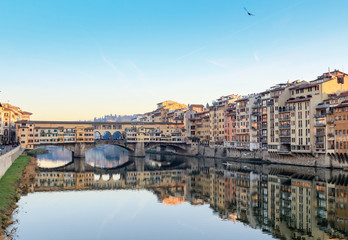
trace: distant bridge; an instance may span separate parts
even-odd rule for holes
[[[34,144],[35,148],[41,147],[52,146],[62,147],[66,149],[70,150],[75,158],[80,158],[85,157],[86,151],[98,146],[105,145],[112,145],[119,146],[129,151],[130,156],[139,157],[145,157],[145,151],[156,148],[157,150],[162,151],[169,150],[178,153],[183,154],[188,152],[189,147],[186,143],[164,142],[128,142],[122,138],[117,140],[96,140],[93,142],[84,142],[62,143],[46,143]]]

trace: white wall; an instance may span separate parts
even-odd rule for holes
[[[8,168],[11,166],[15,159],[17,159],[22,152],[22,151],[19,146],[8,152],[0,156],[0,178],[4,175]]]

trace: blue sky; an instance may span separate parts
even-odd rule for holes
[[[244,94],[262,91],[274,84],[298,79],[311,80],[330,68],[348,71],[348,14],[348,2],[344,0],[317,1],[311,0],[290,0],[180,1],[118,1],[0,1],[0,101],[9,102],[35,114],[32,118],[46,120],[71,120],[88,119],[108,113],[126,114],[147,112],[153,110],[158,102],[169,99],[184,103],[207,103],[220,96],[235,93]],[[245,13],[244,6],[256,16],[250,17]]]

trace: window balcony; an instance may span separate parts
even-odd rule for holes
[[[280,143],[283,144],[288,144],[286,145],[291,144],[290,138],[286,139],[280,139]]]
[[[279,125],[279,129],[290,129],[290,124],[282,124],[284,125]]]
[[[284,117],[282,118],[277,119],[280,121],[290,121],[290,117]]]
[[[253,109],[261,108],[262,106],[262,104],[256,104],[252,106],[252,110]]]
[[[317,133],[316,131],[315,136],[320,137],[326,136],[326,133],[322,131],[318,132]]]
[[[288,107],[282,107],[284,108],[280,107],[279,108],[279,113],[285,113],[290,112],[296,110]]]
[[[321,122],[316,122],[315,125],[315,127],[324,127],[327,125],[325,123]]]

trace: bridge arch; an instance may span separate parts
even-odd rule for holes
[[[113,133],[112,138],[113,140],[117,140],[121,138],[121,132],[117,131]]]
[[[128,145],[124,143],[121,141],[116,141],[116,142],[111,140],[107,141],[109,140],[99,140],[101,141],[96,141],[95,145],[87,150],[90,150],[96,147],[105,145],[109,145],[121,147],[123,149],[127,150],[129,152],[134,152],[134,150],[131,145]]]
[[[160,147],[162,150],[162,148],[166,150],[173,150],[177,153],[185,152],[186,150],[185,146],[179,145],[181,144],[173,143],[145,143],[144,145],[145,151],[156,148]]]
[[[111,133],[109,131],[105,131],[102,136],[103,141],[104,140],[108,140],[111,139]]]
[[[99,131],[95,131],[94,134],[94,139],[96,140],[100,140],[102,137],[100,132]]]

